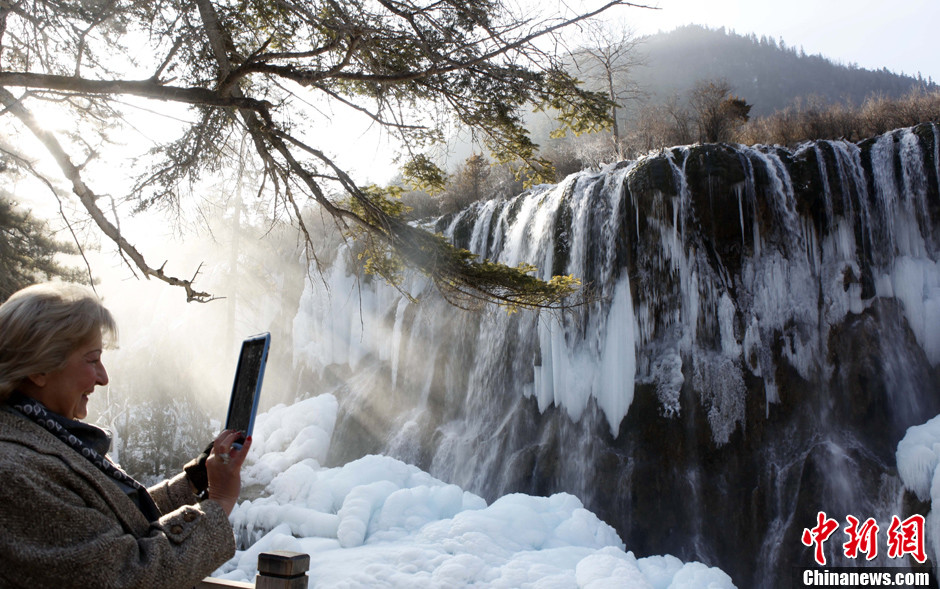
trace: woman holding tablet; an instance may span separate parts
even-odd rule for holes
[[[147,490],[108,459],[110,434],[81,420],[87,416],[87,403],[96,386],[106,385],[109,379],[101,358],[104,345],[117,334],[113,318],[89,289],[71,284],[51,283],[21,289],[0,306],[0,531],[0,587],[191,587],[235,554],[234,534],[228,518],[240,491],[240,470],[250,445],[250,437],[241,448],[232,448],[240,433],[226,429],[217,437],[203,466],[208,489],[201,489],[184,473]]]

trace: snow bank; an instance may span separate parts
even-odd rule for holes
[[[507,495],[488,505],[481,497],[439,480],[413,466],[385,456],[368,456],[338,468],[322,468],[337,412],[337,401],[332,395],[323,395],[289,406],[280,405],[257,417],[252,446],[244,471],[244,479],[263,490],[258,498],[239,503],[230,517],[242,544],[248,546],[214,573],[218,578],[253,581],[259,552],[287,549],[310,554],[310,586],[344,588],[373,587],[425,587],[450,588],[478,585],[496,588],[548,588],[725,589],[735,587],[726,573],[699,563],[683,563],[673,556],[636,557],[626,549],[615,530],[588,511],[576,497],[562,493],[545,498],[518,494]]]

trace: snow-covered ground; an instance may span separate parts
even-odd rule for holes
[[[723,589],[735,587],[727,573],[700,563],[684,563],[670,555],[638,558],[626,548],[614,529],[585,509],[577,497],[562,493],[547,498],[518,494],[503,496],[489,505],[479,496],[441,481],[416,467],[386,456],[368,456],[338,468],[322,468],[338,411],[336,398],[327,393],[289,406],[279,405],[257,418],[252,447],[243,472],[244,495],[257,495],[238,504],[231,517],[241,540],[255,540],[213,575],[227,579],[249,581],[254,580],[258,553],[273,550],[289,550],[310,554],[310,587],[438,587],[549,588]]]

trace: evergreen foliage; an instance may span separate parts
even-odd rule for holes
[[[580,136],[555,136],[547,118],[531,115],[526,121],[556,173],[556,181],[571,173],[616,161],[635,158],[654,150],[699,142],[725,142],[790,145],[814,139],[846,139],[855,141],[926,121],[940,121],[940,88],[932,80],[902,75],[883,70],[872,71],[836,63],[769,38],[691,25],[670,32],[637,38],[626,29],[600,29],[595,36],[596,47],[577,47],[569,58],[569,67],[589,88],[609,95],[615,120],[610,131]],[[412,192],[407,200],[417,218],[450,213],[474,201],[505,195],[498,182],[485,182],[483,193],[466,180],[470,159],[455,167],[440,198]],[[486,172],[493,178],[505,177],[506,169],[495,161]]]
[[[82,274],[80,270],[63,266],[56,258],[57,253],[76,254],[75,248],[71,244],[59,241],[50,236],[47,224],[37,219],[28,211],[18,206],[4,194],[0,194],[0,303],[16,291],[32,284],[56,278],[79,282],[87,282],[87,277]]]
[[[897,74],[884,69],[873,71],[837,63],[772,39],[692,25],[638,39],[636,49],[641,55],[620,57],[626,65],[613,87],[628,90],[639,88],[641,95],[627,103],[617,124],[623,130],[621,142],[611,149],[609,133],[603,132],[598,137],[552,140],[541,119],[532,118],[533,136],[543,143],[557,169],[574,170],[619,160],[636,158],[655,149],[703,141],[777,144],[788,145],[812,139],[863,139],[897,128],[940,119],[940,108],[935,107],[940,88],[933,80]],[[609,76],[602,74],[584,78],[587,87],[600,90],[610,87]]]
[[[752,116],[766,116],[788,107],[799,97],[817,96],[828,103],[846,103],[860,105],[873,94],[899,98],[917,88],[938,89],[933,80],[895,73],[883,68],[875,71],[861,68],[854,64],[840,64],[820,55],[812,55],[795,46],[788,46],[785,41],[752,34],[740,34],[722,28],[712,29],[698,25],[688,25],[668,32],[648,36],[643,39],[642,47],[647,57],[645,65],[632,69],[630,82],[639,85],[656,102],[662,102],[672,96],[685,94],[698,80],[724,80],[753,106]]]
[[[91,129],[103,143],[110,131],[96,123],[118,124],[121,99],[129,95],[156,102],[175,101],[189,106],[195,119],[175,139],[155,145],[129,196],[142,207],[176,207],[194,196],[192,189],[202,179],[234,169],[242,157],[251,157],[263,170],[261,197],[288,213],[311,248],[314,242],[301,213],[312,200],[342,226],[354,225],[405,263],[418,264],[439,283],[488,300],[532,302],[533,306],[559,304],[559,289],[464,258],[408,224],[355,182],[327,153],[328,139],[320,131],[330,124],[320,104],[347,107],[362,113],[406,146],[406,168],[413,177],[429,186],[439,185],[444,174],[435,170],[427,154],[454,124],[474,129],[497,162],[522,162],[515,170],[527,182],[554,180],[554,170],[524,127],[523,114],[532,108],[552,110],[562,125],[580,133],[609,125],[609,102],[605,94],[584,89],[548,47],[559,31],[624,3],[620,0],[601,1],[571,17],[520,16],[503,0],[471,0],[460,2],[314,0],[310,2],[180,0],[89,2],[82,0],[28,0],[0,7],[0,57],[6,65],[0,75],[0,99],[6,114],[40,140],[98,226],[144,274],[184,288],[189,300],[208,300],[212,295],[194,289],[193,280],[178,279],[152,266],[96,204],[100,195],[76,162],[93,157],[92,137],[70,142],[42,127],[33,111],[44,100],[71,110],[76,132]],[[249,156],[237,147],[246,133],[254,150]]]

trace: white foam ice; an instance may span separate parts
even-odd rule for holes
[[[239,502],[230,517],[244,545],[214,576],[231,580],[254,581],[259,552],[284,549],[310,554],[309,586],[360,588],[455,588],[481,585],[494,588],[543,587],[654,589],[726,589],[735,587],[727,573],[700,563],[685,563],[669,555],[638,558],[628,551],[614,529],[584,508],[579,498],[562,492],[546,498],[512,493],[487,504],[481,497],[439,480],[413,466],[385,456],[368,456],[337,468],[319,466],[328,448],[318,444],[298,443],[293,434],[308,440],[329,440],[338,405],[332,395],[324,394],[288,406],[280,405],[259,416],[245,468],[246,477],[262,489],[258,498]],[[275,473],[272,463],[283,468]]]
[[[910,427],[898,445],[896,455],[898,473],[904,486],[911,491],[922,501],[931,501],[932,506],[940,505],[940,448],[940,415],[921,425]],[[924,533],[930,554],[928,555],[933,562],[940,562],[940,515],[932,508],[926,519],[926,529]]]

